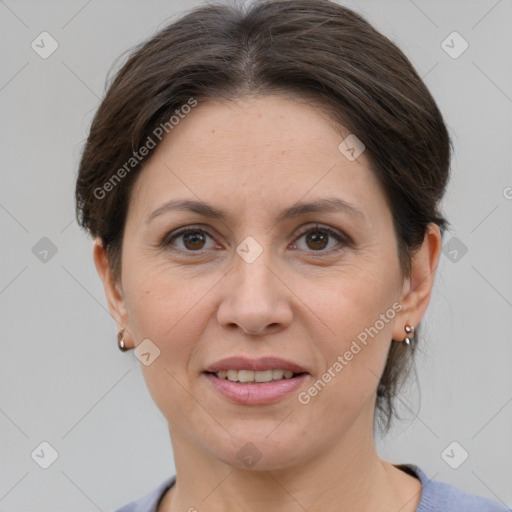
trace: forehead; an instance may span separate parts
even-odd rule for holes
[[[238,209],[259,203],[264,210],[279,205],[287,206],[300,200],[337,196],[353,204],[364,203],[370,196],[374,196],[369,206],[378,209],[385,197],[364,154],[351,162],[338,147],[350,133],[347,128],[336,124],[324,111],[308,102],[276,95],[257,98],[253,97],[231,102],[209,101],[201,103],[179,121],[159,145],[139,176],[132,196],[140,215],[147,214],[162,203],[177,198],[203,201],[219,205],[231,205]]]
[[[254,156],[257,152],[259,159],[288,151],[302,153],[308,151],[322,152],[333,155],[338,155],[338,143],[350,133],[346,128],[335,123],[326,113],[324,108],[303,98],[280,95],[269,95],[260,97],[253,96],[230,101],[209,100],[201,103],[174,127],[168,138],[168,149],[179,145],[181,154],[193,153],[198,156],[208,153],[208,157],[215,157],[219,151],[226,157],[232,149],[238,158],[242,149],[247,156]],[[214,152],[210,151],[212,144],[219,149]]]

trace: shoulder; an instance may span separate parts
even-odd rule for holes
[[[398,466],[412,470],[420,480],[422,484],[422,495],[418,506],[416,512],[511,512],[512,509],[500,503],[472,494],[462,491],[451,485],[431,479],[417,466],[412,464],[403,464]]]
[[[163,482],[156,488],[144,496],[125,505],[115,510],[114,512],[157,512],[157,507],[160,501],[166,492],[175,483],[176,475]]]

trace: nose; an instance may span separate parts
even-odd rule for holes
[[[293,313],[290,301],[293,294],[283,281],[277,270],[272,269],[272,263],[267,256],[268,252],[264,251],[255,261],[249,263],[236,254],[233,268],[226,276],[223,285],[223,297],[218,309],[217,318],[220,325],[231,330],[238,328],[247,334],[256,335],[264,335],[274,333],[289,326],[292,320]]]

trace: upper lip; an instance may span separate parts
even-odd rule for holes
[[[224,370],[234,369],[237,370],[245,370],[262,371],[274,369],[288,370],[297,373],[309,373],[305,368],[298,364],[278,357],[265,357],[254,359],[241,356],[235,356],[233,357],[225,358],[218,361],[207,367],[204,371],[215,373]]]

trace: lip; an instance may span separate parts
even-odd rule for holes
[[[261,371],[275,369],[288,370],[297,373],[309,373],[307,369],[296,363],[277,357],[270,356],[252,359],[242,356],[235,356],[220,360],[207,367],[204,372],[216,373],[223,370],[235,369],[238,370],[246,370]]]
[[[233,356],[218,361],[207,367],[202,374],[215,390],[233,402],[246,405],[262,405],[276,402],[298,389],[310,375],[307,369],[297,363],[277,357],[270,356],[253,359],[242,356]],[[214,373],[228,369],[262,371],[274,369],[288,370],[301,375],[286,379],[263,383],[240,383],[218,378]]]
[[[304,373],[293,378],[264,383],[254,383],[250,384],[246,383],[232,382],[226,379],[220,379],[213,374],[204,372],[202,375],[214,388],[218,392],[231,401],[239,404],[248,405],[260,405],[274,403],[279,401],[299,388],[311,375]]]

